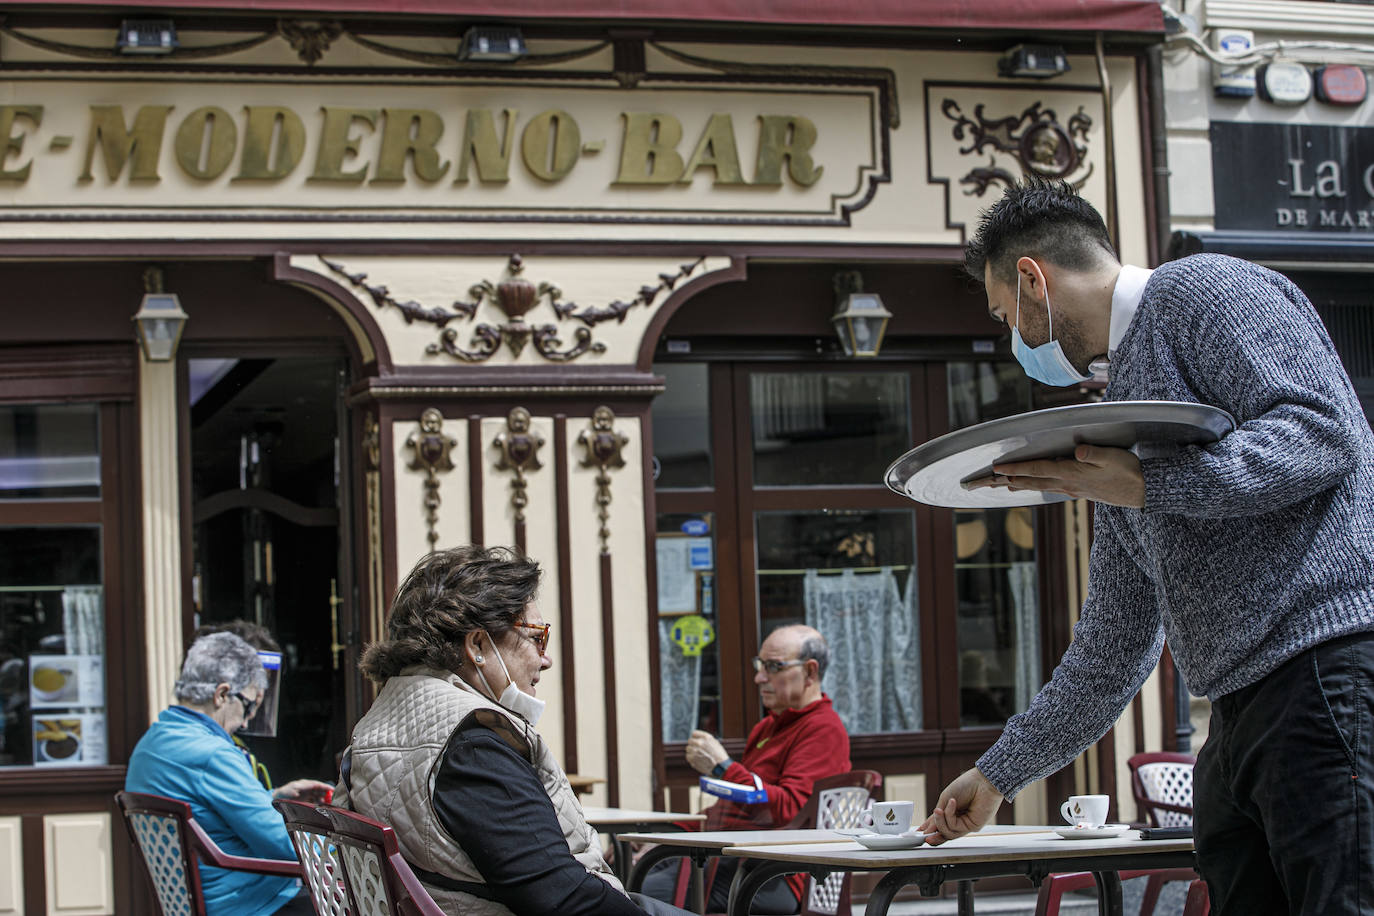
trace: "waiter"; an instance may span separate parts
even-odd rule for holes
[[[1107,400],[1165,400],[1213,404],[1236,417],[1236,431],[1209,445],[1161,447],[1140,458],[1129,450],[1080,445],[1071,457],[1003,464],[975,485],[1061,494],[1096,501],[1088,593],[1070,646],[1049,682],[973,767],[946,786],[924,827],[947,840],[982,826],[1026,785],[1060,769],[1105,734],[1157,664],[1165,638],[1190,690],[1214,701],[1209,736],[1194,770],[1195,836],[1199,864],[1217,916],[1281,913],[1328,916],[1374,912],[1374,765],[1374,437],[1330,338],[1306,296],[1285,277],[1244,261],[1212,254],[1189,257],[1149,271],[1119,264],[1100,215],[1065,184],[1033,180],[1011,188],[985,214],[966,252],[966,268],[986,286],[989,313],[1011,328],[1013,353],[1031,378],[1056,386],[1087,381],[1090,362],[1108,361]]]

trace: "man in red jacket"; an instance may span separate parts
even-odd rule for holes
[[[758,829],[785,825],[809,800],[815,780],[850,771],[849,737],[829,698],[821,691],[821,682],[828,660],[828,648],[820,633],[811,627],[796,625],[777,628],[768,635],[753,661],[755,681],[768,714],[751,731],[741,761],[732,760],[719,740],[705,731],[693,731],[686,748],[686,761],[698,772],[733,782],[752,785],[757,774],[768,794],[767,803],[743,804],[720,799],[715,818],[723,829]],[[797,913],[805,876],[797,875],[766,885],[754,902],[753,913]],[[722,859],[713,882],[710,910],[723,910],[735,861]],[[720,894],[722,903],[717,909],[716,894]]]

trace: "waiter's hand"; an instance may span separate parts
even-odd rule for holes
[[[689,738],[685,751],[688,764],[701,774],[708,775],[716,764],[727,759],[729,755],[719,740],[709,733],[701,730],[694,730]]]
[[[943,790],[936,808],[920,827],[922,833],[938,832],[938,835],[929,837],[926,842],[931,845],[937,845],[976,830],[991,822],[1003,800],[1002,796],[975,766],[961,774]]]
[[[1056,493],[1124,507],[1143,508],[1145,504],[1145,486],[1139,460],[1132,452],[1126,449],[1081,444],[1076,447],[1072,458],[1049,459],[993,464],[994,475],[973,480],[964,485],[968,490],[989,487],[1006,487],[1011,491],[1032,490]]]

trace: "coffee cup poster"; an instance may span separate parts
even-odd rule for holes
[[[105,705],[102,657],[98,655],[30,655],[29,663],[30,706],[32,710],[101,707]]]
[[[33,759],[36,765],[62,766],[103,765],[106,760],[105,723],[103,714],[71,714],[35,715],[32,721],[34,745]]]

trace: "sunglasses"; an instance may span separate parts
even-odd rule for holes
[[[540,625],[525,623],[515,623],[514,627],[526,630],[535,631],[537,635],[533,635],[528,637],[534,642],[541,654],[545,652],[548,646],[551,624],[547,623]]]
[[[243,708],[245,720],[251,719],[258,708],[261,700],[250,700],[241,694],[236,692],[232,696],[239,701]]]
[[[752,662],[755,672],[766,671],[770,676],[775,675],[787,668],[799,666],[806,664],[806,659],[799,659],[787,661],[782,661],[753,657]]]

